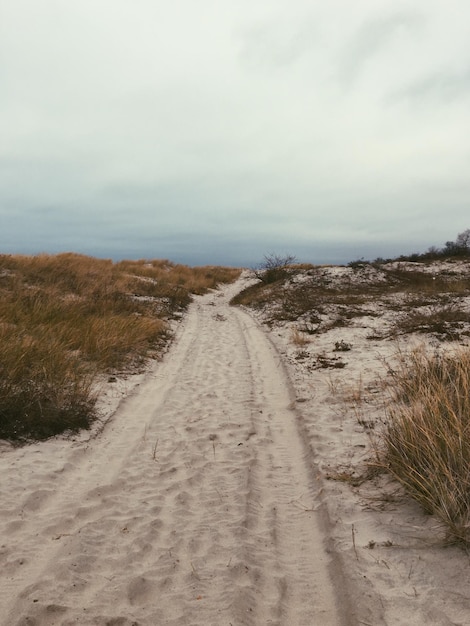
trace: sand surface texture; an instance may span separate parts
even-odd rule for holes
[[[455,341],[445,341],[433,334],[413,333],[395,336],[392,330],[397,319],[415,310],[394,294],[389,297],[365,299],[359,312],[353,303],[324,307],[323,324],[326,330],[312,335],[301,333],[308,343],[297,345],[293,338],[293,332],[309,322],[310,311],[295,321],[276,319],[274,304],[251,314],[263,323],[283,360],[295,391],[303,440],[310,448],[310,460],[316,465],[322,484],[322,496],[328,511],[329,523],[325,531],[331,537],[333,553],[340,559],[350,599],[349,617],[366,626],[468,626],[470,622],[470,561],[468,550],[461,546],[447,545],[445,529],[436,517],[425,513],[387,473],[373,471],[380,434],[388,419],[386,407],[391,394],[389,368],[395,368],[397,356],[417,347],[429,354],[448,354],[463,347],[470,348],[469,326],[462,326],[463,333]],[[347,294],[353,281],[363,281],[369,285],[376,280],[381,271],[365,265],[362,271],[347,267],[327,267],[316,270],[320,278]],[[426,268],[434,274],[455,275],[470,281],[470,263],[442,263]],[[447,294],[446,304],[470,311],[470,297]],[[294,279],[309,286],[307,273],[299,273]],[[415,271],[416,264],[398,264],[402,269]],[[337,343],[349,346],[347,351],[336,351]],[[345,319],[345,323],[337,324],[338,318]],[[431,306],[439,308],[439,300]]]
[[[99,432],[72,440],[61,438],[17,449],[5,447],[0,456],[1,481],[0,614],[3,626],[103,625],[116,626],[147,625],[236,626],[247,625],[334,626],[357,623],[348,604],[340,568],[329,546],[328,522],[321,496],[321,483],[301,431],[293,393],[276,349],[259,326],[246,312],[228,306],[229,299],[240,287],[240,283],[196,299],[179,329],[175,342],[164,359],[123,402]]]

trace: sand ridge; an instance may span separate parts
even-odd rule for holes
[[[1,558],[0,615],[4,626],[133,625],[258,625],[262,624],[338,626],[357,623],[339,567],[330,550],[321,486],[300,430],[294,397],[276,349],[251,316],[227,305],[240,283],[195,299],[168,354],[123,403],[94,438],[71,441],[57,439],[19,449],[5,449],[0,457],[4,480],[0,525],[2,535]]]

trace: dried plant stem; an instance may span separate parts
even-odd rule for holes
[[[355,536],[355,529],[354,524],[352,524],[351,531],[352,537],[353,547],[357,561],[359,559],[356,547]]]
[[[152,457],[155,462],[156,460],[156,453],[159,441],[159,439],[157,439],[153,449],[153,453]]]

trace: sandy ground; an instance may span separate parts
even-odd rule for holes
[[[330,552],[326,517],[319,494],[321,486],[298,428],[294,397],[277,352],[257,324],[244,312],[228,307],[228,301],[240,285],[197,299],[179,330],[176,342],[162,363],[136,388],[95,436],[69,441],[59,439],[19,449],[5,449],[1,456],[2,485],[1,506],[1,584],[0,613],[3,625],[197,625],[318,624],[324,626],[349,623],[350,613],[337,561]]]
[[[375,459],[375,452],[381,429],[386,420],[387,370],[394,367],[397,354],[417,348],[433,353],[447,351],[470,345],[469,337],[456,342],[443,342],[429,335],[407,335],[397,338],[387,338],[388,331],[400,312],[388,305],[386,298],[382,301],[372,299],[364,306],[372,315],[354,318],[349,326],[337,327],[312,337],[306,345],[296,346],[292,340],[292,332],[300,323],[280,322],[270,326],[270,335],[286,367],[296,393],[300,430],[321,479],[330,522],[328,531],[335,555],[341,560],[356,623],[371,626],[462,626],[470,624],[470,561],[468,553],[462,548],[446,545],[444,531],[435,518],[425,514],[417,504],[405,495],[395,481],[382,474],[370,480],[363,480]],[[356,275],[350,268],[332,267],[324,270],[334,284],[347,286],[350,280],[368,280],[367,267]],[[440,271],[460,272],[467,281],[470,277],[470,264],[445,264],[440,265]],[[333,365],[341,360],[343,368],[321,366],[326,361]],[[459,306],[470,307],[469,298],[458,301]],[[336,351],[337,344],[348,345],[349,351]],[[261,323],[270,315],[253,313]],[[436,266],[431,266],[428,271],[436,271]]]
[[[116,383],[103,397],[108,409],[103,426],[73,438],[59,438],[17,449],[3,445],[0,452],[2,483],[0,498],[0,623],[5,626],[104,625],[113,626],[150,625],[233,626],[459,625],[470,624],[470,569],[468,557],[460,548],[446,548],[439,543],[435,520],[424,516],[417,506],[396,493],[396,487],[383,477],[356,487],[337,478],[358,470],[370,455],[368,420],[376,420],[377,404],[356,402],[358,385],[373,394],[378,371],[392,348],[382,343],[371,344],[358,329],[341,329],[336,340],[352,341],[348,369],[331,371],[311,369],[289,339],[290,327],[276,327],[269,334],[252,315],[227,303],[246,280],[196,299],[179,328],[174,343],[162,362],[135,383]],[[332,335],[324,335],[308,348],[309,352],[331,350]]]

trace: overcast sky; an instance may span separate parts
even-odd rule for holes
[[[294,254],[302,261],[342,263],[362,257],[372,258],[426,250],[431,245],[440,246],[470,226],[470,1],[461,0],[0,0],[0,254],[72,251],[113,258],[165,258],[191,264],[220,263],[251,266],[269,252]]]

